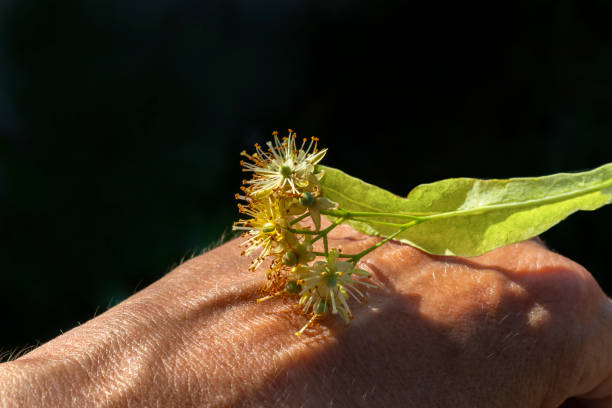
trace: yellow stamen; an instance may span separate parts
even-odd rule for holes
[[[285,292],[283,291],[279,291],[271,295],[266,296],[262,298],[257,299],[257,303],[259,303],[265,301],[282,294]]]
[[[309,327],[313,325],[318,316],[316,313],[307,323],[306,325],[305,325],[297,332],[294,334],[298,337],[300,337],[305,330]]]

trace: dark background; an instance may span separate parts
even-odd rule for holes
[[[228,232],[236,215],[234,197],[242,177],[238,153],[268,139],[273,130],[297,129],[299,136],[317,135],[331,151],[323,162],[403,195],[419,183],[460,176],[502,178],[584,170],[612,161],[612,9],[609,1],[415,2],[398,1],[200,0],[117,1],[77,0],[18,0],[0,3],[0,308],[2,315],[0,350],[8,351],[44,341],[86,320],[161,277],[184,258],[196,254]],[[612,292],[609,256],[612,206],[575,215],[542,236],[550,247],[578,261],[594,273],[608,294]]]

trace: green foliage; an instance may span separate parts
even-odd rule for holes
[[[322,195],[340,204],[340,208],[348,212],[347,223],[363,233],[388,237],[417,216],[419,223],[399,233],[395,238],[433,254],[444,255],[476,256],[496,248],[533,237],[547,230],[577,210],[593,210],[612,202],[612,162],[591,171],[571,174],[566,173],[534,178],[519,178],[503,180],[483,180],[467,178],[454,178],[418,186],[404,199],[385,190],[348,175],[337,169],[321,166],[324,176],[321,181]],[[340,215],[339,211],[328,211],[327,216]]]

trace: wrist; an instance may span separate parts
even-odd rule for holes
[[[69,331],[16,360],[0,365],[0,400],[9,407],[45,407],[126,405],[135,401],[144,406],[153,405],[165,401],[188,405],[195,401],[206,404],[218,398],[238,401],[251,394],[256,384],[243,381],[242,375],[263,379],[272,377],[279,367],[291,365],[297,360],[314,353],[316,348],[297,340],[293,334],[302,316],[290,313],[293,309],[290,303],[279,300],[260,305],[254,302],[263,283],[262,279],[247,271],[243,258],[238,257],[239,250],[235,241],[185,263],[162,279],[94,319]]]
[[[0,365],[0,400],[5,408],[14,407],[50,407],[71,406],[78,401],[84,403],[89,402],[94,404],[99,401],[97,385],[75,359],[64,359],[59,354],[56,358],[26,357]]]
[[[156,359],[161,353],[162,332],[176,332],[169,327],[165,309],[171,307],[155,294],[155,284],[90,321],[69,331],[15,360],[0,365],[0,400],[8,406],[48,407],[71,406],[106,406],[128,401],[133,396],[145,391],[141,386],[142,378],[147,378],[148,373],[156,372]]]

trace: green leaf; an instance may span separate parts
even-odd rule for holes
[[[448,179],[418,186],[404,199],[385,190],[348,175],[337,169],[319,166],[325,172],[321,182],[322,195],[340,204],[341,209],[352,212],[395,213],[403,216],[371,214],[346,221],[358,230],[371,235],[388,236],[397,231],[399,227],[379,224],[390,223],[400,225],[411,220],[406,216],[417,216],[425,221],[403,231],[394,238],[433,254],[444,255],[477,256],[496,248],[533,237],[547,230],[577,210],[594,210],[612,202],[612,162],[591,171],[571,174],[566,173],[534,178],[519,178],[504,180],[483,180],[467,178]]]

